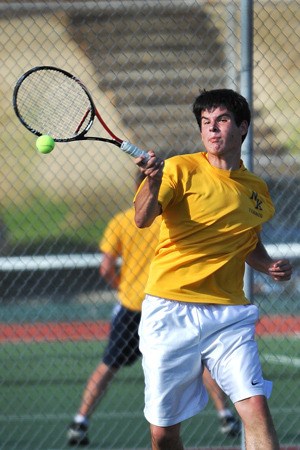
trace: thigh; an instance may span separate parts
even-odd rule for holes
[[[140,327],[140,347],[143,357],[142,361],[145,377],[145,417],[151,424],[162,427],[174,425],[198,413],[207,404],[207,394],[202,382],[202,368],[199,332],[199,324],[194,321],[191,312],[192,306],[184,303],[149,297],[143,303]]]
[[[257,395],[263,395],[269,398],[272,388],[272,382],[264,380],[261,366],[257,344],[255,340],[255,324],[258,318],[258,310],[256,306],[252,305],[244,305],[242,306],[228,306],[223,308],[225,312],[220,319],[220,326],[217,336],[208,336],[206,344],[208,349],[205,353],[205,361],[213,377],[223,390],[231,399],[233,403],[240,400]]]

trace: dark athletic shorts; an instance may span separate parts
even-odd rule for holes
[[[127,366],[133,364],[141,355],[139,348],[139,340],[138,329],[141,317],[141,313],[139,312],[129,310],[121,305],[117,305],[113,318],[111,322],[111,327],[108,344],[104,352],[103,361],[108,367],[119,368],[123,366]]]

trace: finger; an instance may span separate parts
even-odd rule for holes
[[[279,270],[292,270],[292,267],[289,261],[277,261],[277,262],[273,264],[273,265],[269,267],[269,271],[271,272],[275,272]]]
[[[270,269],[269,274],[272,276],[281,276],[285,274],[292,274],[292,270],[288,268],[279,268],[281,269],[271,270]]]
[[[280,272],[272,275],[272,278],[276,281],[286,281],[290,279],[292,274],[290,271],[288,272]]]
[[[290,260],[284,259],[280,259],[282,260],[278,260],[273,263],[270,268],[275,268],[285,266],[291,266],[290,262],[288,261]]]

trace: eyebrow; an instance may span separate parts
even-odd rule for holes
[[[231,118],[231,115],[228,113],[223,113],[221,114],[216,117],[216,119],[221,119],[219,118],[226,117]],[[206,120],[211,120],[211,118],[205,116],[201,116],[201,120],[205,119]]]

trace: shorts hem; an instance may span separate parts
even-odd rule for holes
[[[156,426],[163,427],[175,425],[184,421],[200,413],[204,410],[208,402],[207,398],[206,402],[201,405],[197,408],[188,412],[185,411],[185,413],[180,415],[175,418],[168,418],[170,419],[164,418],[156,418],[152,420],[150,420],[150,416],[146,413],[144,412],[145,417],[147,421],[151,424]]]
[[[272,382],[268,380],[264,380],[264,387],[260,387],[259,389],[249,391],[241,393],[237,393],[231,396],[231,399],[232,403],[236,403],[236,402],[244,400],[248,398],[261,395],[266,397],[267,398],[271,397],[272,387]]]

